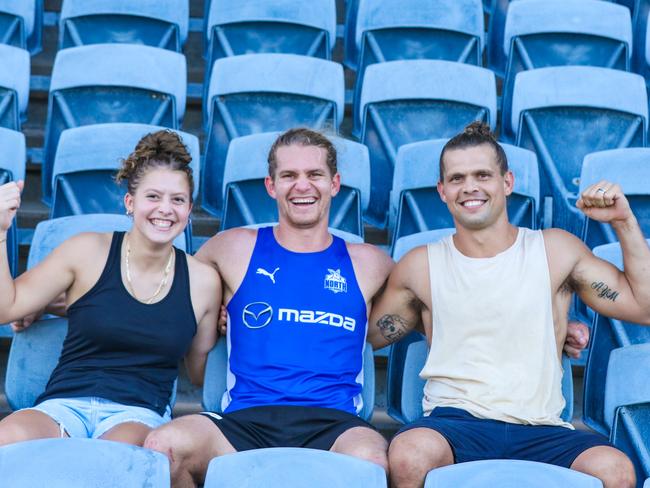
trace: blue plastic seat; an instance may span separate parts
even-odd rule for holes
[[[20,132],[0,127],[0,186],[11,181],[25,180],[26,152],[26,147],[25,136]],[[13,276],[15,276],[17,269],[18,254],[16,220],[14,218],[14,222],[10,228],[7,235],[7,245],[9,265]]]
[[[604,151],[587,154],[584,159],[580,179],[580,193],[602,180],[612,181],[620,185],[645,235],[650,237],[650,187],[648,183],[650,179],[650,149],[644,148],[627,148]],[[576,211],[584,223],[581,236],[590,248],[618,241],[614,231],[610,225],[601,223],[582,217],[583,213]]]
[[[602,488],[602,482],[596,478],[577,471],[549,464],[528,461],[499,459],[501,460],[483,460],[456,464],[435,469],[429,472],[425,481],[424,488],[519,488],[523,486],[530,488]]]
[[[222,191],[224,167],[228,145],[233,138],[262,132],[283,131],[296,126],[303,126],[319,129],[327,127],[337,130],[344,115],[344,88],[343,69],[340,64],[312,57],[289,54],[251,54],[218,59],[214,64],[210,81],[207,100],[209,109],[207,113],[208,121],[204,163],[202,194],[202,207],[211,213],[219,217],[222,209]]]
[[[7,45],[0,44],[0,78],[0,127],[16,130],[20,130],[21,122],[25,119],[29,96],[30,68],[30,57],[29,52],[23,49]]]
[[[610,437],[610,441],[630,458],[635,468],[637,480],[637,486],[641,487],[642,481],[650,475],[650,436],[650,402],[619,407],[616,411],[613,428]],[[650,477],[643,483],[643,488],[650,488]]]
[[[43,0],[0,0],[0,43],[7,44],[29,50],[32,54],[36,54],[41,48],[41,35],[43,12]]]
[[[358,112],[355,117],[355,122],[360,128],[360,140],[369,147],[371,167],[371,201],[366,217],[371,224],[382,228],[386,226],[389,206],[389,194],[392,184],[396,157],[399,147],[405,144],[435,138],[451,137],[461,131],[466,125],[475,120],[484,120],[494,129],[496,125],[496,85],[494,74],[488,70],[470,65],[437,60],[409,60],[372,64],[366,69]]]
[[[401,237],[397,239],[392,247],[391,255],[394,261],[399,261],[403,256],[416,247],[441,240],[445,237],[455,234],[456,230],[455,227],[448,227],[418,232]]]
[[[622,71],[596,67],[573,66],[534,69],[516,74],[511,122],[517,137],[517,145],[535,151],[539,159],[542,197],[552,196],[552,224],[578,235],[581,230],[581,222],[576,221],[570,208],[574,207],[579,186],[579,179],[583,158],[588,153],[608,149],[645,146],[648,115],[647,97],[643,78],[638,75]]]
[[[393,344],[388,360],[387,383],[387,411],[390,416],[401,423],[410,423],[423,416],[422,406],[423,390],[426,381],[418,376],[424,366],[428,355],[428,345],[424,336],[417,332],[413,332],[404,339]],[[562,382],[562,393],[566,403],[560,418],[570,423],[573,415],[573,381],[571,369],[571,362],[567,356],[562,357],[562,367],[564,371]]]
[[[184,116],[186,96],[186,61],[182,54],[149,46],[126,44],[96,44],[60,50],[57,54],[53,68],[50,88],[42,173],[43,201],[50,205],[52,196],[52,169],[56,148],[62,131],[69,128],[99,123],[122,122],[144,123],[176,129]]]
[[[264,179],[268,174],[267,156],[272,145],[280,133],[273,132],[250,135],[234,139],[230,144],[225,164],[223,190],[224,194],[224,208],[221,221],[221,230],[260,223],[274,222],[278,220],[277,206],[264,187]],[[342,183],[341,191],[332,201],[329,223],[330,227],[363,236],[363,228],[362,213],[367,206],[370,192],[370,173],[367,148],[361,144],[335,136],[330,137],[337,151],[339,171]]]
[[[607,367],[611,351],[617,348],[637,344],[650,343],[650,327],[643,326],[606,317],[595,313],[592,329],[590,346],[584,374],[583,415],[583,422],[591,428],[606,435],[610,433],[610,428],[605,418],[604,410],[605,390]],[[622,254],[618,242],[597,247],[592,250],[596,256],[609,262],[622,270],[623,266]]]
[[[124,443],[97,439],[61,438],[57,439],[42,439],[16,443],[0,447],[0,479],[9,480],[12,488],[30,488],[36,486],[46,486],[50,488],[88,487],[145,487],[168,488],[170,484],[169,462],[165,455],[151,450]]]
[[[223,403],[227,389],[228,363],[228,357],[226,339],[222,337],[210,352],[206,364],[202,397],[202,406],[204,410],[219,413],[223,412]],[[364,419],[369,421],[372,416],[375,400],[375,374],[373,350],[371,344],[366,344],[363,363],[363,387],[362,394],[363,406],[359,416]]]
[[[121,43],[142,44],[180,52],[187,38],[189,25],[189,0],[141,0],[134,2],[107,0],[64,0],[61,8],[59,32],[59,49],[98,43]]]
[[[508,9],[506,21],[503,47],[507,61],[502,100],[503,106],[503,130],[508,138],[513,139],[509,115],[511,111],[512,95],[515,75],[522,71],[551,66],[576,65],[598,66],[629,71],[632,48],[632,24],[629,9],[623,6],[598,0],[530,0],[513,2]]]
[[[268,448],[245,451],[216,457],[209,464],[205,480],[204,488],[255,488],[259,487],[272,488],[301,488],[307,485],[313,488],[347,488],[353,486],[368,488],[385,488],[387,484],[385,471],[377,464],[350,456],[321,450],[302,448]]]
[[[395,165],[392,191],[390,195],[389,220],[388,225],[393,243],[405,236],[415,233],[434,229],[454,226],[454,221],[445,204],[440,198],[436,186],[439,179],[439,161],[441,152],[448,139],[437,139],[402,145],[398,150]],[[507,198],[507,206],[510,222],[514,225],[538,229],[538,216],[540,205],[540,187],[537,158],[533,152],[514,146],[502,143],[510,169],[515,175],[514,192]]]

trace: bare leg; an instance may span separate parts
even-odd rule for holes
[[[225,454],[236,452],[234,448],[211,420],[203,415],[191,415],[179,418],[152,431],[145,440],[144,447],[152,449],[162,453],[170,459],[172,486],[176,488],[195,488],[198,484],[203,484],[208,465],[212,458]]]
[[[153,429],[143,423],[137,422],[125,422],[115,426],[100,436],[101,439],[132,444],[138,446],[143,446],[146,437]]]
[[[339,436],[333,445],[330,450],[334,452],[352,456],[379,464],[386,472],[388,468],[387,451],[388,443],[382,435],[372,429],[365,427],[356,427],[349,429]]]
[[[43,412],[36,410],[23,410],[10,414],[0,422],[0,445],[4,445],[22,441],[45,438],[57,438],[61,437],[61,432],[59,424]]]
[[[415,428],[400,434],[393,439],[390,445],[388,454],[390,471],[391,485],[396,488],[409,488],[422,487],[427,473],[432,469],[452,464],[454,463],[453,452],[447,440],[435,430],[426,428]]]
[[[603,483],[605,488],[634,488],[636,485],[636,477],[634,468],[631,462],[624,453],[614,448],[606,446],[597,446],[586,450],[577,457],[571,466],[572,469],[591,475],[600,479]]]

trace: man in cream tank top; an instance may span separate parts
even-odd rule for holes
[[[625,273],[595,257],[577,237],[558,229],[535,231],[510,225],[506,210],[506,197],[512,193],[515,176],[509,171],[505,154],[486,125],[477,121],[447,143],[441,154],[439,193],[454,218],[457,233],[439,242],[414,249],[395,266],[384,292],[373,307],[370,323],[386,331],[386,338],[404,334],[421,323],[431,347],[421,375],[426,381],[423,402],[424,417],[400,430],[389,447],[389,467],[392,485],[399,488],[421,486],[428,470],[454,463],[493,458],[520,459],[551,463],[600,477],[606,488],[635,486],[635,470],[628,458],[596,433],[577,431],[559,418],[564,406],[561,388],[561,352],[566,334],[566,320],[572,294],[576,292],[587,305],[603,315],[641,324],[650,324],[650,251],[625,196],[617,185],[604,181],[585,190],[576,206],[589,218],[611,224],[621,243],[625,261]]]

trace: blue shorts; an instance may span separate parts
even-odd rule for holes
[[[135,422],[143,424],[153,429],[171,420],[171,408],[168,406],[164,416],[160,416],[157,412],[143,407],[131,406],[118,403],[98,397],[83,397],[79,398],[60,398],[46,400],[33,407],[23,410],[37,410],[49,416],[59,425],[62,438],[66,433],[69,437],[86,438],[98,438],[117,425],[128,422]]]
[[[395,436],[414,428],[430,428],[441,434],[450,443],[455,463],[492,459],[512,459],[542,462],[569,468],[577,457],[587,449],[598,446],[606,446],[613,447],[604,436],[591,432],[573,430],[560,426],[537,426],[517,424],[494,420],[480,419],[461,409],[449,407],[436,407],[430,414],[402,427]]]

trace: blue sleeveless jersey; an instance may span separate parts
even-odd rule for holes
[[[229,354],[227,388],[222,404],[225,412],[262,405],[295,405],[334,408],[357,414],[362,408],[363,353],[367,327],[367,314],[365,300],[357,283],[351,260],[344,241],[334,235],[332,244],[324,251],[311,253],[294,253],[280,246],[275,239],[272,227],[260,228],[247,272],[241,285],[228,305],[228,348]]]

